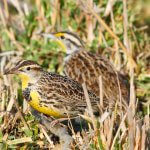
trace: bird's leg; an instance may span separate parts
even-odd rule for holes
[[[57,124],[63,121],[68,120],[68,118],[61,118],[53,120],[50,124],[51,127],[53,127]]]

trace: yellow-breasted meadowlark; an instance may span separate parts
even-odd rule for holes
[[[79,114],[83,114],[85,110],[87,107],[83,89],[81,85],[77,82],[73,80],[68,77],[59,75],[54,73],[44,71],[38,64],[33,61],[29,60],[22,60],[17,63],[15,67],[7,71],[5,71],[5,74],[18,74],[21,79],[22,85],[22,90],[24,98],[25,98],[32,108],[33,108],[39,112],[57,118],[74,117],[78,115]],[[88,91],[89,96],[93,110],[93,112],[98,112],[98,108],[99,98],[92,93],[93,92]]]
[[[110,62],[106,59],[90,52],[85,49],[83,41],[75,34],[71,32],[64,31],[62,32],[58,32],[50,34],[43,34],[43,36],[54,39],[62,41],[66,48],[66,54],[67,54],[64,61],[64,70],[65,74],[75,80],[81,84],[84,82],[86,83],[88,89],[95,93],[98,97],[100,95],[99,84],[98,76],[99,77],[100,75],[102,78],[102,91],[104,96],[107,101],[106,103],[111,107],[115,105],[116,101],[121,102],[122,107],[123,106],[127,106],[128,105],[129,97],[129,86],[125,76],[124,77],[121,73],[117,72]]]

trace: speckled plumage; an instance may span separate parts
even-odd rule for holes
[[[87,106],[84,94],[83,89],[80,84],[73,80],[65,76],[61,76],[57,74],[53,73],[43,72],[42,76],[41,77],[35,86],[38,92],[41,97],[40,104],[46,106],[46,107],[50,107],[52,106],[58,109],[62,112],[62,114],[71,116],[75,116],[79,114],[83,114]],[[89,91],[88,93],[91,101],[91,105],[93,106],[93,111],[98,111],[99,98],[94,95],[93,93]]]
[[[128,102],[129,96],[129,88],[127,84],[127,82],[123,75],[116,71],[113,66],[109,63],[109,61],[99,56],[93,54],[84,50],[80,50],[71,54],[70,58],[65,61],[64,70],[65,74],[73,79],[77,81],[81,84],[84,82],[85,82],[89,90],[93,91],[98,97],[100,94],[99,85],[99,81],[98,79],[100,75],[102,78],[103,88],[103,92],[105,99],[109,100],[108,101],[109,106],[114,105],[117,100],[120,101],[120,95],[121,93],[122,100]]]
[[[102,78],[102,84],[103,90],[102,88],[104,99],[105,107],[109,106],[109,108],[114,107],[117,101],[118,105],[125,106],[127,106],[129,102],[129,87],[128,82],[125,76],[115,70],[115,69],[109,61],[103,57],[97,55],[90,52],[86,50],[83,43],[81,39],[79,41],[79,36],[77,39],[77,35],[75,35],[69,32],[63,32],[65,31],[61,32],[57,32],[51,35],[55,36],[58,40],[62,41],[66,47],[66,52],[67,56],[64,60],[64,71],[66,75],[75,80],[81,84],[84,82],[86,83],[88,89],[90,90],[98,96],[100,95],[99,85],[99,81],[98,79],[100,75]]]
[[[54,73],[44,71],[39,65],[32,61],[25,60],[18,62],[15,67],[6,72],[6,74],[10,74],[10,73],[22,75],[21,76],[22,85],[25,81],[26,85],[22,88],[24,97],[30,105],[32,107],[39,112],[43,113],[44,114],[52,116],[56,118],[62,118],[70,116],[70,117],[74,117],[85,112],[87,105],[83,89],[81,85],[77,82],[70,78],[66,76],[62,76]],[[95,113],[99,112],[98,103],[99,105],[99,98],[94,94],[90,91],[88,91],[89,96],[93,110],[94,114]]]

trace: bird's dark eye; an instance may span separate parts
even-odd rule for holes
[[[27,67],[27,71],[28,71],[32,68],[29,67]]]
[[[61,40],[62,39],[66,38],[64,36],[60,36]]]

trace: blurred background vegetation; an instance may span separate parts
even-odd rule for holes
[[[127,65],[128,58],[117,42],[106,29],[106,28],[102,26],[86,7],[86,0],[0,0],[0,54],[1,72],[5,60],[6,64],[9,62],[13,63],[19,58],[30,59],[35,61],[42,65],[46,69],[53,72],[57,72],[63,74],[62,70],[64,53],[60,52],[61,46],[55,41],[45,39],[38,34],[42,32],[49,33],[57,31],[71,31],[79,35],[86,44],[87,49],[102,56],[106,57],[113,63],[117,70],[119,70],[129,76],[129,68]],[[144,108],[142,108],[142,114],[147,114],[150,102],[150,8],[149,10],[150,0],[132,0],[128,1],[116,0],[89,0],[89,5],[103,20],[107,25],[119,38],[125,46],[137,65],[134,76],[135,77],[136,95],[138,99]],[[0,85],[4,78],[0,75],[1,80]],[[26,116],[27,120],[31,118]],[[4,104],[8,104],[7,100]],[[31,135],[28,131],[27,135]]]

